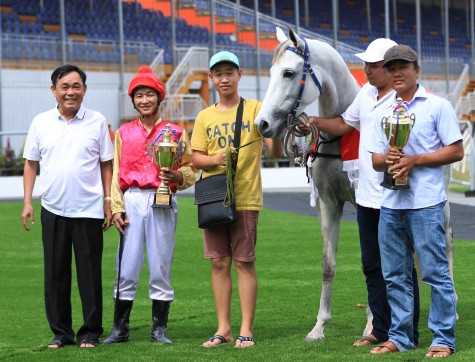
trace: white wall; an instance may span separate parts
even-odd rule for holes
[[[306,191],[310,192],[310,186],[307,182],[306,170],[305,167],[291,167],[287,168],[262,168],[262,186],[265,191],[293,190],[298,191]],[[23,198],[23,181],[21,176],[11,176],[9,177],[0,177],[0,200],[17,200]],[[39,198],[41,194],[41,176],[38,175],[33,193],[34,198]],[[194,186],[182,192],[189,194],[194,192]]]
[[[51,84],[50,78],[52,71],[14,70],[2,70],[2,83],[1,87],[2,97],[2,131],[21,131],[28,130],[29,125],[33,117],[39,113],[54,107],[56,103],[55,99],[50,90]],[[111,73],[87,72],[87,82],[88,89],[84,101],[85,106],[103,113],[112,122],[117,122],[119,109],[118,104],[119,73]],[[126,85],[130,80],[133,75],[126,75]]]

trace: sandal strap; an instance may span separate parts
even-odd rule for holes
[[[227,343],[227,342],[224,336],[220,335],[214,335],[208,340],[211,342],[212,342],[217,339],[222,343],[224,344]]]
[[[369,335],[365,336],[364,335],[361,339],[361,341],[368,341],[372,343],[372,344],[376,344],[380,343],[376,338]]]
[[[255,341],[253,337],[241,336],[240,336],[236,338],[242,342],[247,341],[256,343],[255,342]]]
[[[51,341],[49,344],[48,342],[48,346],[55,346],[62,347],[63,345],[63,343],[59,340],[55,340]]]
[[[452,352],[452,351],[449,347],[439,346],[434,346],[429,349],[430,352]]]
[[[89,340],[81,340],[80,345],[89,344],[96,346],[98,345],[98,342],[97,341]]]

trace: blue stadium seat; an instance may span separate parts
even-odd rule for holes
[[[59,25],[59,2],[55,0],[2,0],[2,6],[11,7],[13,11],[1,12],[1,29],[5,34],[32,35],[41,35],[57,38],[61,34],[57,32],[46,32],[44,26],[51,24]],[[83,34],[92,39],[106,39],[117,40],[119,35],[117,18],[114,11],[117,7],[117,0],[104,0],[100,1],[66,1],[67,34]],[[383,1],[371,2],[372,31],[368,31],[365,6],[367,0],[340,1],[339,12],[340,28],[350,33],[340,33],[339,38],[348,44],[362,48],[368,44],[360,38],[372,39],[382,36],[385,32],[385,24],[381,15],[384,11]],[[168,47],[171,36],[171,22],[169,17],[165,17],[162,11],[143,9],[139,2],[122,2],[125,27],[124,32],[126,41],[153,41],[157,47]],[[443,56],[445,50],[440,8],[435,5],[424,9],[424,19],[434,20],[422,22],[423,46],[421,55]],[[466,45],[471,43],[465,20],[464,9],[450,8],[450,22],[449,26],[451,39],[450,49],[452,57],[469,59],[471,52]],[[390,24],[391,37],[400,42],[415,46],[415,8],[413,2],[397,2],[398,23],[396,32],[392,20]],[[184,18],[176,18],[177,42],[192,45],[208,45],[211,40],[207,27],[191,26]],[[319,0],[318,7],[310,7],[310,28],[327,37],[333,37],[333,30],[327,24],[332,24],[332,0]],[[295,23],[293,2],[285,1],[275,1],[277,18]],[[45,58],[57,56],[57,52],[47,50],[39,52],[24,49],[11,48],[12,56],[23,56]],[[219,3],[216,6],[217,15],[228,18],[235,16],[235,10]],[[226,34],[217,34],[217,43],[227,47],[239,45]],[[181,0],[195,3],[196,10],[210,10],[210,0]],[[243,24],[254,25],[255,21],[253,14],[241,13],[240,20]],[[271,0],[260,0],[259,9],[262,13],[270,14]],[[260,30],[274,32],[274,24],[269,21],[260,21]],[[37,15],[37,22],[21,21],[19,15]],[[254,0],[240,0],[241,5],[254,9]],[[300,0],[301,19],[300,26],[304,24],[303,12],[305,0]],[[241,44],[243,50],[252,46],[248,44]],[[108,54],[109,59],[116,59],[116,54]],[[102,56],[98,56],[98,61],[104,61]]]

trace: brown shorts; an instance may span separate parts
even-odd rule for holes
[[[209,228],[203,229],[204,249],[204,257],[210,259],[222,257],[231,257],[235,260],[245,262],[250,262],[255,260],[255,248],[257,236],[257,228],[259,211],[246,211],[237,211],[237,220],[231,223],[219,225]]]

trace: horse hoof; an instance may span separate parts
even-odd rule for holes
[[[317,342],[322,340],[326,337],[323,336],[319,337],[313,337],[307,336],[304,340],[304,342],[311,343]]]

